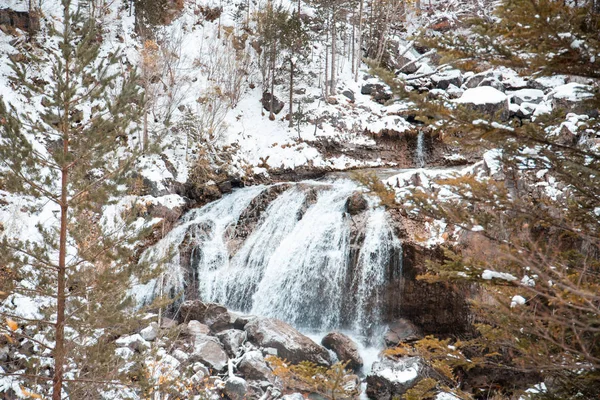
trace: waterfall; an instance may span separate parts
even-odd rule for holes
[[[424,132],[420,130],[417,137],[416,158],[416,163],[419,168],[423,168],[426,164],[425,159],[425,153]]]
[[[147,303],[161,291],[172,296],[185,290],[187,297],[196,296],[203,300],[221,303],[233,310],[281,319],[299,328],[316,330],[347,329],[360,334],[367,334],[381,324],[385,307],[384,291],[391,277],[399,277],[401,265],[401,243],[394,235],[385,210],[378,206],[378,200],[367,195],[368,209],[353,217],[346,211],[348,198],[361,188],[348,179],[330,182],[305,182],[279,187],[281,192],[262,209],[257,220],[250,223],[245,218],[247,208],[257,207],[268,190],[263,186],[240,189],[202,208],[188,212],[171,232],[142,255],[143,261],[161,260],[165,268],[163,279],[136,286],[135,292],[139,302]],[[236,244],[233,232],[248,225],[249,234]],[[191,289],[197,282],[196,293]]]

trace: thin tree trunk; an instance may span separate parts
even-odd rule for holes
[[[364,0],[360,0],[359,11],[359,21],[357,45],[357,51],[358,53],[356,57],[356,66],[354,72],[355,73],[354,78],[355,82],[359,81],[358,80],[358,72],[360,65],[361,61],[362,47],[362,36],[363,4]]]
[[[272,46],[271,63],[271,88],[270,111],[269,120],[274,120],[275,119],[275,115],[273,111],[275,102],[274,103],[275,98],[274,93],[274,83],[275,73],[276,47],[274,39],[273,42]]]
[[[292,128],[293,126],[293,90],[294,68],[294,64],[292,58],[290,58],[290,76],[289,87],[290,85],[289,92],[289,127]]]
[[[354,11],[353,13],[353,17],[354,23],[352,24],[351,45],[351,70],[352,74],[355,74],[355,69],[356,63],[355,65],[356,47],[356,24],[355,17],[356,15]]]
[[[335,68],[336,66],[335,62],[336,52],[336,29],[335,8],[332,14],[332,36],[331,41],[332,45],[331,50],[331,79],[330,94],[335,97],[336,93],[336,87],[335,89],[336,84],[335,79],[336,81],[336,72]]]

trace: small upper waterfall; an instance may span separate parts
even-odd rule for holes
[[[425,158],[425,151],[426,151],[425,147],[424,132],[420,130],[417,137],[416,156],[416,163],[419,168],[424,168],[426,163]]]
[[[244,188],[205,206],[187,213],[176,227],[160,241],[143,253],[142,260],[162,263],[164,270],[163,277],[133,288],[139,303],[147,303],[162,292],[173,297],[183,292],[187,298],[198,297],[203,300],[217,302],[239,311],[281,319],[301,328],[317,330],[348,329],[358,334],[367,334],[381,325],[384,309],[384,291],[390,278],[399,276],[401,265],[401,244],[394,234],[385,210],[378,206],[378,200],[366,195],[368,208],[354,217],[347,212],[347,203],[350,196],[361,189],[351,180],[339,180],[331,182],[306,182]]]

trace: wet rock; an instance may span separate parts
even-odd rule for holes
[[[265,91],[263,94],[261,102],[263,106],[263,108],[267,111],[272,111],[274,114],[278,114],[284,107],[284,102],[279,100],[276,96],[273,96],[273,109],[271,110],[271,100],[272,96],[271,93]]]
[[[200,323],[201,322],[194,320],[190,320],[187,324],[185,331],[186,334],[190,336],[207,335],[210,333],[210,329],[207,325]]]
[[[220,332],[216,335],[219,340],[230,357],[236,357],[239,352],[239,349],[242,345],[246,339],[246,333],[242,330],[234,329],[231,329]]]
[[[238,368],[247,380],[252,380],[274,382],[274,375],[264,359],[263,354],[259,351],[255,350],[246,353]]]
[[[355,192],[346,200],[346,208],[349,214],[356,215],[368,208],[368,204],[366,199],[361,192]]]
[[[508,99],[506,95],[500,91],[489,86],[482,86],[471,89],[467,89],[459,99],[454,100],[454,102],[470,110],[491,116],[499,115],[501,119],[506,120],[509,115],[509,108]]]
[[[397,361],[386,359],[374,363],[372,371],[367,377],[367,386],[366,393],[369,399],[380,400],[390,400],[394,398],[401,398],[404,393],[409,389],[413,387],[422,379],[423,365],[419,358],[415,357],[401,359]]]
[[[330,332],[322,339],[321,343],[324,347],[333,351],[341,362],[348,362],[347,368],[357,371],[363,366],[363,361],[356,344],[351,338],[339,332]]]
[[[228,398],[232,400],[242,400],[246,398],[246,394],[248,387],[247,381],[237,376],[232,376],[227,379],[223,391]]]
[[[198,335],[194,337],[193,346],[193,351],[190,355],[190,361],[199,361],[208,367],[215,370],[219,371],[225,368],[228,360],[228,356],[222,346],[216,338],[205,335]]]
[[[257,318],[256,316],[248,315],[240,315],[242,316],[237,316],[237,317],[234,322],[234,328],[237,329],[243,330],[248,322],[252,321],[252,320]]]
[[[152,322],[149,326],[145,328],[140,331],[140,334],[144,340],[150,341],[154,341],[157,337],[159,332],[159,328],[157,323],[156,322]]]
[[[283,358],[294,364],[304,361],[309,361],[321,365],[329,365],[330,361],[329,354],[326,349],[318,345],[309,338],[303,335],[285,322],[274,319],[266,318],[258,318],[246,324],[245,331],[247,332],[249,340],[256,345],[263,347],[272,347],[277,349],[279,357]]]
[[[411,342],[423,338],[423,335],[420,329],[410,321],[406,319],[398,319],[390,324],[388,329],[384,336],[384,341],[387,347],[394,347],[401,343]]]

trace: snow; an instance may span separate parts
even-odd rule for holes
[[[409,382],[417,378],[418,374],[418,367],[411,367],[404,370],[383,369],[383,370],[376,372],[376,375],[395,383],[402,383]]]
[[[518,279],[514,276],[508,273],[498,272],[485,269],[481,275],[482,279],[486,280],[499,279],[510,281],[513,281]]]
[[[526,303],[526,299],[522,296],[518,295],[516,295],[512,298],[510,307],[513,308],[520,305],[524,305]]]
[[[460,398],[450,393],[446,392],[441,392],[443,393],[438,393],[435,398],[435,400],[459,400]]]
[[[539,104],[542,100],[544,96],[544,91],[537,89],[522,89],[517,91],[516,91],[511,94],[511,98],[514,100],[518,100],[518,104],[525,102]]]
[[[475,104],[479,105],[486,104],[497,104],[503,102],[507,100],[507,95],[500,91],[490,86],[481,86],[479,87],[473,88],[465,90],[465,91],[459,99],[454,100],[455,103],[462,104]]]
[[[589,85],[585,85],[573,82],[567,84],[555,87],[548,95],[549,98],[563,99],[568,101],[575,102],[585,100],[593,97],[592,91],[592,87]]]
[[[498,149],[487,150],[483,155],[483,159],[486,165],[489,168],[491,176],[501,171],[501,164],[502,150]]]

